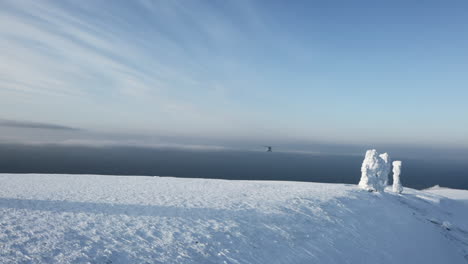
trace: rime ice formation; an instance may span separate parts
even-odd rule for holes
[[[382,192],[386,186],[388,181],[388,175],[390,171],[390,159],[388,154],[384,153],[379,155],[377,151],[375,149],[367,151],[361,169],[362,174],[360,179],[359,186],[364,189],[371,191],[375,191]]]
[[[381,167],[382,169],[378,171],[378,176],[380,184],[381,187],[384,188],[387,186],[388,182],[388,176],[390,172],[391,168],[391,164],[389,155],[386,153],[384,153],[379,155],[379,156],[383,161]]]
[[[400,177],[401,171],[402,162],[400,161],[393,161],[393,184],[392,188],[393,192],[398,193],[402,193],[403,189],[402,185],[400,181]]]

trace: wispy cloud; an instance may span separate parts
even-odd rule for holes
[[[233,87],[251,93],[239,80],[241,66],[237,65],[235,54],[230,54],[238,47],[248,47],[249,41],[256,34],[245,30],[255,28],[259,23],[248,4],[230,4],[247,26],[241,27],[232,20],[232,16],[218,12],[222,10],[207,2],[198,5],[173,1],[139,1],[124,5],[90,1],[15,1],[5,0],[0,3],[0,49],[8,52],[0,52],[0,98],[5,114],[26,119],[46,121],[65,119],[67,113],[73,113],[74,121],[83,124],[95,124],[110,127],[130,128],[148,130],[164,128],[165,131],[196,133],[208,131],[230,133],[248,124],[255,126],[258,122],[252,121],[257,114],[242,108],[233,110],[229,97]],[[40,109],[44,114],[38,119],[31,110]],[[157,122],[152,121],[157,116]]]
[[[105,6],[100,2],[10,1],[2,1],[0,15],[0,37],[2,41],[1,47],[9,52],[1,52],[2,88],[6,87],[19,92],[35,92],[39,94],[53,94],[94,96],[98,85],[107,92],[127,95],[152,96],[158,100],[158,104],[177,99],[169,97],[173,89],[194,93],[186,87],[212,90],[219,86],[212,71],[212,63],[218,63],[218,69],[225,66],[235,57],[227,58],[231,47],[239,44],[255,34],[248,35],[232,21],[220,14],[209,5],[189,6],[176,2],[158,2],[142,1],[138,4],[132,4],[128,8],[140,10],[141,17],[125,12],[125,6]],[[19,88],[27,86],[29,90]]]
[[[149,74],[145,75],[124,63],[118,60],[118,54],[125,54],[125,51],[136,55],[135,51],[122,46],[112,40],[119,37],[107,31],[103,28],[99,29],[87,24],[65,9],[61,9],[46,2],[6,1],[9,12],[0,12],[2,47],[10,52],[0,53],[1,57],[2,86],[20,92],[34,92],[40,95],[91,96],[96,95],[96,84],[108,84],[106,88],[108,93],[119,92],[130,86],[134,90],[148,91],[147,87],[157,88],[159,81]],[[27,90],[21,89],[27,86]]]

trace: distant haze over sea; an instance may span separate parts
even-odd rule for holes
[[[260,151],[206,150],[185,150],[168,148],[164,149],[137,147],[98,147],[76,146],[1,144],[0,149],[0,173],[55,173],[165,176],[193,178],[209,178],[243,180],[270,180],[320,182],[357,184],[360,176],[360,169],[364,153],[360,155],[339,155],[275,152],[268,153]],[[437,185],[461,189],[468,189],[468,163],[458,160],[416,159],[393,156],[390,151],[390,156],[395,159],[401,159],[403,163],[401,179],[404,186],[420,189]]]

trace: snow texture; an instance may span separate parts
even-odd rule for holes
[[[379,155],[375,149],[367,150],[361,169],[361,177],[360,181],[358,185],[362,188],[369,191],[383,192],[388,182],[388,175],[390,171],[390,158],[388,154],[384,153]]]
[[[403,187],[401,183],[400,178],[402,162],[400,161],[393,161],[392,166],[393,164],[393,182],[392,191],[399,194],[403,192]]]
[[[405,195],[397,195],[391,192],[366,192],[354,185],[294,182],[262,181],[237,181],[157,177],[78,175],[0,174],[0,263],[106,263],[110,264],[127,263],[382,263],[465,263],[468,258],[468,204],[445,197],[453,191],[445,189],[438,194],[405,188]],[[468,191],[459,190],[456,197],[468,197]]]
[[[448,197],[449,198],[463,202],[468,204],[468,191],[464,190],[453,189],[442,187],[438,185],[435,186],[425,190],[427,192],[428,192]]]

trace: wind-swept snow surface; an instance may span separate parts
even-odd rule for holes
[[[406,188],[404,194],[368,192],[353,185],[291,182],[236,181],[147,177],[79,175],[0,174],[0,263],[466,263],[468,259],[467,247],[468,243],[468,204],[433,193]]]

